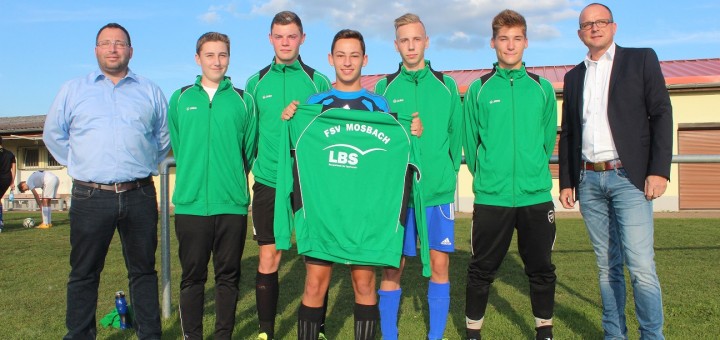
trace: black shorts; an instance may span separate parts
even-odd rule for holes
[[[309,256],[304,256],[304,262],[308,264],[321,265],[331,266],[335,263],[330,261]]]
[[[275,244],[274,229],[274,209],[276,188],[271,187],[263,184],[256,181],[253,186],[252,212],[253,230],[253,239],[257,241],[258,245],[266,245]]]
[[[7,177],[9,178],[0,178],[0,197],[4,196],[5,193],[12,183],[12,177]],[[0,203],[1,205],[1,201]]]

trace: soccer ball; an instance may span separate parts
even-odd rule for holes
[[[31,218],[27,217],[29,218],[24,219],[23,224],[24,227],[27,228],[33,228],[35,225],[35,221]]]

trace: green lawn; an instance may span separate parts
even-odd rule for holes
[[[65,286],[69,269],[69,222],[67,214],[54,212],[54,228],[49,230],[25,229],[21,226],[23,218],[32,216],[39,219],[39,213],[5,213],[6,228],[0,235],[0,339],[56,339],[64,336]],[[720,219],[659,219],[656,223],[656,259],[663,290],[666,320],[666,336],[670,339],[694,339],[715,338],[720,320],[720,275],[716,264],[720,256]],[[555,314],[555,336],[559,339],[598,339],[602,337],[600,322],[600,303],[593,255],[581,219],[559,219],[554,256],[558,277]],[[483,332],[485,339],[529,339],[534,337],[534,323],[528,300],[528,286],[519,256],[513,244],[493,287]],[[405,339],[423,339],[426,335],[426,294],[427,280],[421,277],[419,261],[410,260],[403,281],[403,299],[400,320],[401,337]],[[296,253],[288,253],[284,257],[280,275],[281,293],[276,329],[279,339],[295,339],[296,313],[304,282],[304,265]],[[452,256],[451,264],[452,302],[446,337],[460,340],[464,334],[464,286],[467,260],[469,256],[469,218],[459,218],[457,222],[456,233],[458,249]],[[327,332],[331,339],[351,339],[353,295],[347,266],[336,265],[331,284]],[[257,264],[257,247],[248,234],[243,263],[243,269],[237,313],[236,339],[254,339],[256,332],[254,281]],[[114,307],[114,291],[128,289],[118,236],[114,238],[103,273],[98,304],[98,320]],[[172,308],[177,306],[180,267],[176,255],[176,246],[172,230]],[[207,290],[205,333],[207,338],[212,338],[214,295],[211,278]],[[163,324],[164,339],[180,339],[180,326],[176,310]],[[98,337],[104,339],[134,338],[133,333],[100,328]],[[627,309],[631,340],[639,337],[631,301]]]

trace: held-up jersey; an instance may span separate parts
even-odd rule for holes
[[[299,105],[292,120],[286,122],[287,129],[283,130],[281,149],[279,161],[275,209],[275,236],[277,249],[289,249],[292,230],[294,226],[299,254],[344,264],[399,267],[401,257],[406,207],[411,192],[420,193],[419,154],[411,142],[409,120],[400,122],[392,115],[358,109],[331,108],[323,105]],[[423,275],[430,276],[427,234],[421,236],[421,257],[423,264]],[[422,194],[412,196],[416,206],[422,206]],[[425,223],[424,209],[416,209],[421,215],[416,217],[419,223]],[[289,156],[294,149],[294,160]]]

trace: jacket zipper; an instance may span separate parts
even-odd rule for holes
[[[203,89],[203,91],[207,97],[209,102],[209,107],[207,121],[207,138],[208,146],[212,145],[211,144],[211,127],[212,101],[210,98],[208,93]],[[205,214],[209,216],[209,176],[206,172],[205,178],[206,182],[205,188],[206,192],[205,195],[205,199],[206,209]],[[206,169],[210,169],[210,157],[208,152],[206,160]]]
[[[512,190],[513,194],[512,201],[514,207],[516,204],[516,180],[517,156],[517,152],[516,127],[516,118],[514,94],[514,78],[510,77],[511,96],[512,108],[512,130],[513,152],[513,170],[512,183],[513,181]]]

